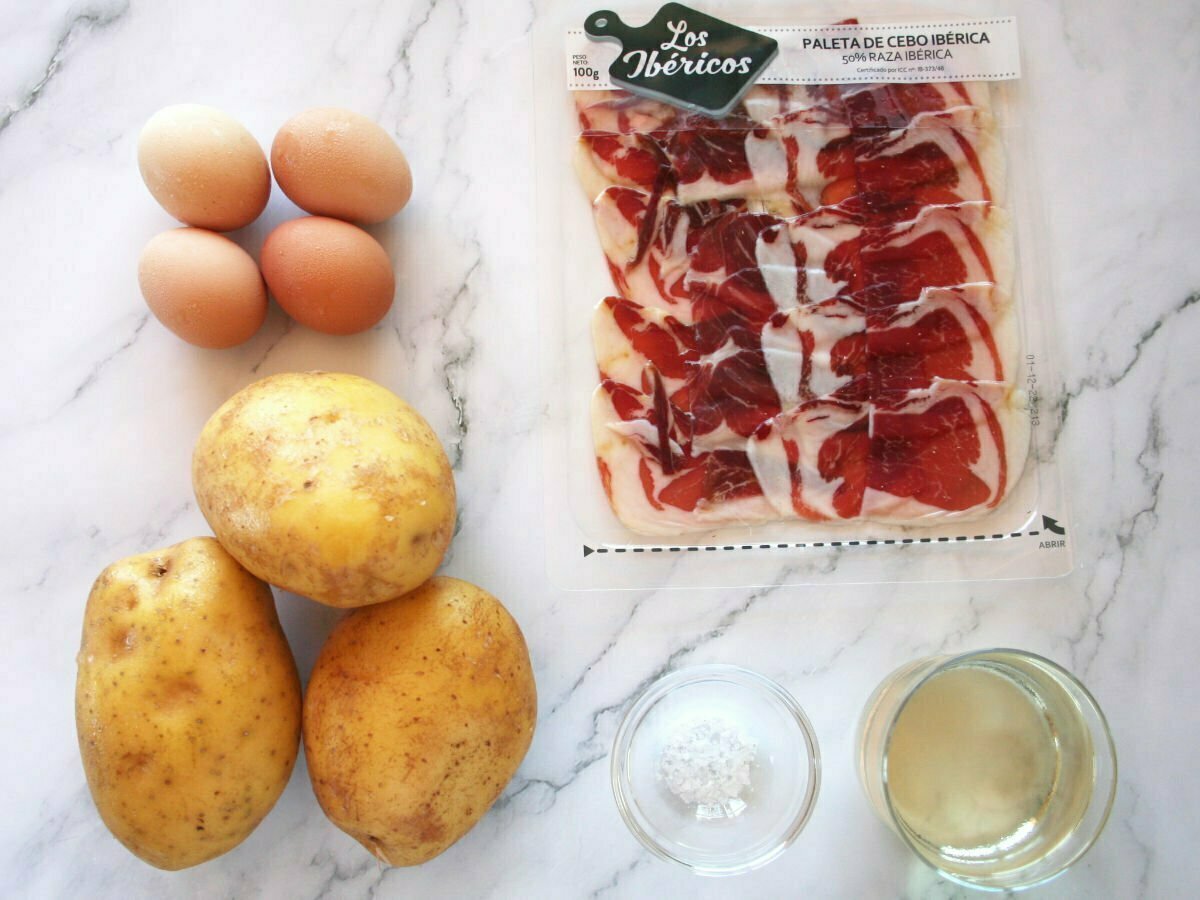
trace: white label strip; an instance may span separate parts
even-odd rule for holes
[[[1008,80],[1021,77],[1016,17],[929,24],[876,24],[809,26],[743,26],[777,39],[780,51],[758,82],[765,84],[905,83]],[[611,90],[607,69],[622,51],[619,43],[593,41],[580,29],[567,32],[566,51],[568,90]]]

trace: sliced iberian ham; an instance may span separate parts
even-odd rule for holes
[[[792,241],[781,219],[766,213],[730,212],[703,227],[692,247],[682,282],[691,302],[694,319],[701,320],[730,316],[758,327],[781,309],[788,309],[803,301],[806,285],[806,249],[803,244]]]
[[[993,203],[979,202],[924,207],[909,219],[870,225],[843,207],[827,207],[807,215],[786,219],[743,209],[729,203],[684,206],[670,198],[623,187],[611,187],[602,192],[593,205],[597,228],[617,291],[639,305],[667,310],[684,324],[732,309],[760,322],[772,314],[842,295],[887,315],[888,308],[917,299],[922,289],[978,282],[996,283],[1007,290],[1012,278],[1011,236],[1007,214]]]
[[[826,124],[843,124],[862,134],[872,131],[901,129],[920,113],[943,111],[966,105],[987,110],[990,105],[987,86],[981,83],[946,82],[922,84],[785,85],[761,84],[752,87],[726,120],[708,119],[659,101],[638,96],[622,90],[580,91],[573,95],[581,133],[601,133],[662,135],[689,124],[703,128],[706,122],[717,128],[728,122],[770,125],[802,112]]]
[[[869,451],[869,406],[864,403],[833,398],[819,398],[805,402],[782,416],[764,423],[748,445],[747,453],[760,485],[777,517],[812,520],[851,519],[860,517],[866,481],[866,462]]]
[[[639,408],[628,391],[603,381],[592,400],[593,432],[598,470],[607,496],[619,519],[630,529],[645,534],[669,535],[730,525],[762,522],[775,516],[762,492],[744,447],[687,453],[671,438],[665,447],[660,445],[661,436],[670,429],[660,429],[652,406]]]
[[[644,306],[665,309],[687,323],[693,319],[690,291],[686,281],[693,249],[709,225],[728,213],[739,210],[738,205],[717,203],[683,206],[667,195],[648,193],[634,188],[611,186],[602,191],[593,204],[597,229],[615,286],[622,295]]]
[[[583,134],[656,134],[668,129],[677,117],[678,109],[662,102],[641,97],[623,90],[577,91],[574,96],[576,112]]]
[[[815,86],[807,88],[832,117],[847,123],[855,135],[862,136],[904,128],[920,114],[945,111],[963,107],[972,107],[983,110],[990,109],[987,84],[975,82],[946,82],[910,84],[853,84],[830,86]]]
[[[967,201],[1002,201],[1004,192],[1003,167],[989,112],[973,107],[961,107],[946,111],[920,113],[903,128],[869,133],[865,136],[850,134],[840,140],[824,143],[816,152],[813,164],[816,172],[797,172],[797,183],[805,199],[824,205],[845,204],[871,218],[909,217],[923,206],[952,204]],[[812,133],[804,121],[797,123],[800,134]]]
[[[776,313],[761,329],[761,342],[765,363],[784,412],[801,403],[825,395],[846,399],[865,398],[869,386],[868,337],[864,311],[854,303],[834,298],[823,302]]]
[[[826,266],[831,278],[844,285],[842,292],[859,300],[873,318],[890,315],[893,307],[916,300],[925,288],[974,283],[994,283],[1007,290],[1013,278],[1013,261],[1008,214],[991,203],[973,202],[946,206],[927,206],[908,220],[863,229],[859,237],[839,245],[827,257]]]
[[[877,316],[866,331],[865,348],[872,397],[891,396],[899,392],[929,387],[935,380],[1007,383],[1015,376],[1017,368],[1015,322],[1009,295],[993,284],[979,283],[946,288],[925,288],[916,301],[898,305]]]
[[[654,193],[669,192],[685,205],[709,201],[752,200],[783,216],[801,214],[823,205],[851,202],[870,215],[888,215],[894,210],[914,211],[921,204],[1003,199],[1003,169],[988,108],[954,102],[972,93],[946,84],[925,95],[876,88],[834,97],[832,102],[793,90],[789,93],[761,88],[724,119],[714,120],[698,114],[669,110],[654,101],[638,100],[632,103],[611,96],[578,108],[582,130],[576,149],[576,169],[588,195],[594,199],[608,185],[633,187]]]
[[[632,188],[615,186],[602,191],[593,205],[597,230],[617,291],[641,305],[667,310],[686,323],[720,311],[718,307],[738,307],[760,320],[779,310],[787,310],[810,299],[822,299],[833,294],[824,272],[824,257],[831,247],[860,234],[861,230],[846,214],[823,212],[802,219],[782,219],[765,212],[750,201],[726,201],[683,206],[670,195],[656,195]],[[812,229],[792,223],[812,220]]]
[[[816,521],[860,518],[883,522],[907,522],[991,508],[1001,501],[1023,466],[1030,432],[1018,391],[1006,385],[935,381],[929,388],[870,403],[828,397],[809,400],[764,423],[744,447],[686,452],[674,441],[661,453],[652,414],[623,420],[615,411],[614,394],[603,385],[594,396],[594,430],[598,464],[606,476],[610,500],[623,523],[640,532],[658,534],[788,518]]]
[[[666,410],[677,429],[698,449],[738,447],[766,420],[806,400],[827,394],[844,398],[866,398],[869,391],[868,335],[864,311],[849,302],[835,299],[775,314],[759,326],[741,320],[709,321],[686,325],[660,310],[648,309],[618,297],[609,297],[597,307],[591,324],[597,363],[605,381],[651,399],[640,402],[647,409]]]
[[[1010,386],[935,380],[929,388],[876,398],[872,412],[866,487],[861,514],[866,518],[883,521],[918,521],[927,517],[993,508],[1001,501],[1024,464],[1029,442],[1029,421],[1021,394]]]
[[[764,424],[749,445],[748,454],[761,487],[778,516],[819,520],[861,518],[885,522],[906,522],[994,507],[1003,497],[1023,465],[1028,441],[1028,419],[1017,392],[1007,385],[979,384],[935,380],[929,387],[859,404],[827,398],[812,400]]]
[[[984,82],[907,85],[754,86],[726,119],[716,120],[617,91],[576,93],[581,132],[575,155],[617,294],[598,305],[591,325],[600,379],[591,407],[599,477],[617,517],[635,532],[664,535],[777,520],[919,522],[984,513],[1003,500],[1022,469],[1029,435],[1023,394],[1017,389],[1017,332],[1012,302],[1013,260],[1002,157]]]
[[[707,322],[685,325],[659,310],[647,309],[620,298],[609,298],[597,307],[593,320],[593,336],[598,365],[607,384],[623,386],[644,399],[640,404],[659,421],[670,421],[676,440],[688,450],[743,448],[744,441],[765,420],[781,412],[780,400],[765,358],[760,330],[738,320]]]

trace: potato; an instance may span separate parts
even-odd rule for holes
[[[168,548],[123,559],[103,570],[87,601],[78,665],[76,715],[79,744],[89,788],[103,821],[122,844],[146,862],[169,871],[192,866],[221,855],[243,841],[271,809],[287,783],[298,752],[302,694],[295,664],[279,623],[270,589],[243,569],[213,538],[194,538]]]
[[[386,863],[400,866],[417,865],[441,853],[473,827],[496,800],[517,769],[530,744],[536,719],[536,690],[526,646],[520,628],[497,599],[472,584],[438,576],[402,598],[354,611],[335,628],[316,661],[305,699],[304,736],[307,765],[317,799],[328,818]]]
[[[313,372],[274,375],[244,388],[217,410],[202,431],[193,456],[193,483],[199,506],[219,540],[248,571],[275,585],[332,606],[352,607],[390,600],[418,586],[436,571],[451,540],[456,516],[455,486],[448,460],[433,431],[418,413],[388,390],[364,378],[345,374]]]

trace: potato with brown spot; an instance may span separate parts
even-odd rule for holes
[[[279,623],[270,589],[243,569],[213,538],[195,538],[165,549],[126,558],[108,567],[97,579],[87,602],[78,666],[76,716],[79,745],[90,790],[103,821],[122,844],[148,863],[168,871],[196,865],[227,852],[246,838],[271,809],[287,783],[298,752],[302,692],[293,658]]]
[[[433,430],[415,410],[390,391],[364,377],[328,372],[276,374],[243,388],[215,412],[202,431],[193,455],[193,483],[199,506],[218,539],[244,567],[267,582],[335,607],[353,607],[386,601],[413,589],[436,572],[450,542],[456,517],[455,486],[449,462]]]
[[[515,773],[530,744],[537,715],[536,689],[526,644],[517,624],[496,597],[464,581],[438,576],[402,598],[354,611],[335,628],[317,659],[304,701],[304,739],[307,764],[316,797],[329,819],[389,865],[415,866],[440,854],[470,830],[489,809]]]

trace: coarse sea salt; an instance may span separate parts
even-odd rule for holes
[[[673,794],[686,804],[695,807],[699,818],[733,817],[747,807],[740,795],[750,786],[751,769],[756,759],[757,745],[743,736],[737,729],[719,718],[707,718],[680,728],[673,734],[664,747],[659,763],[658,776]]]

